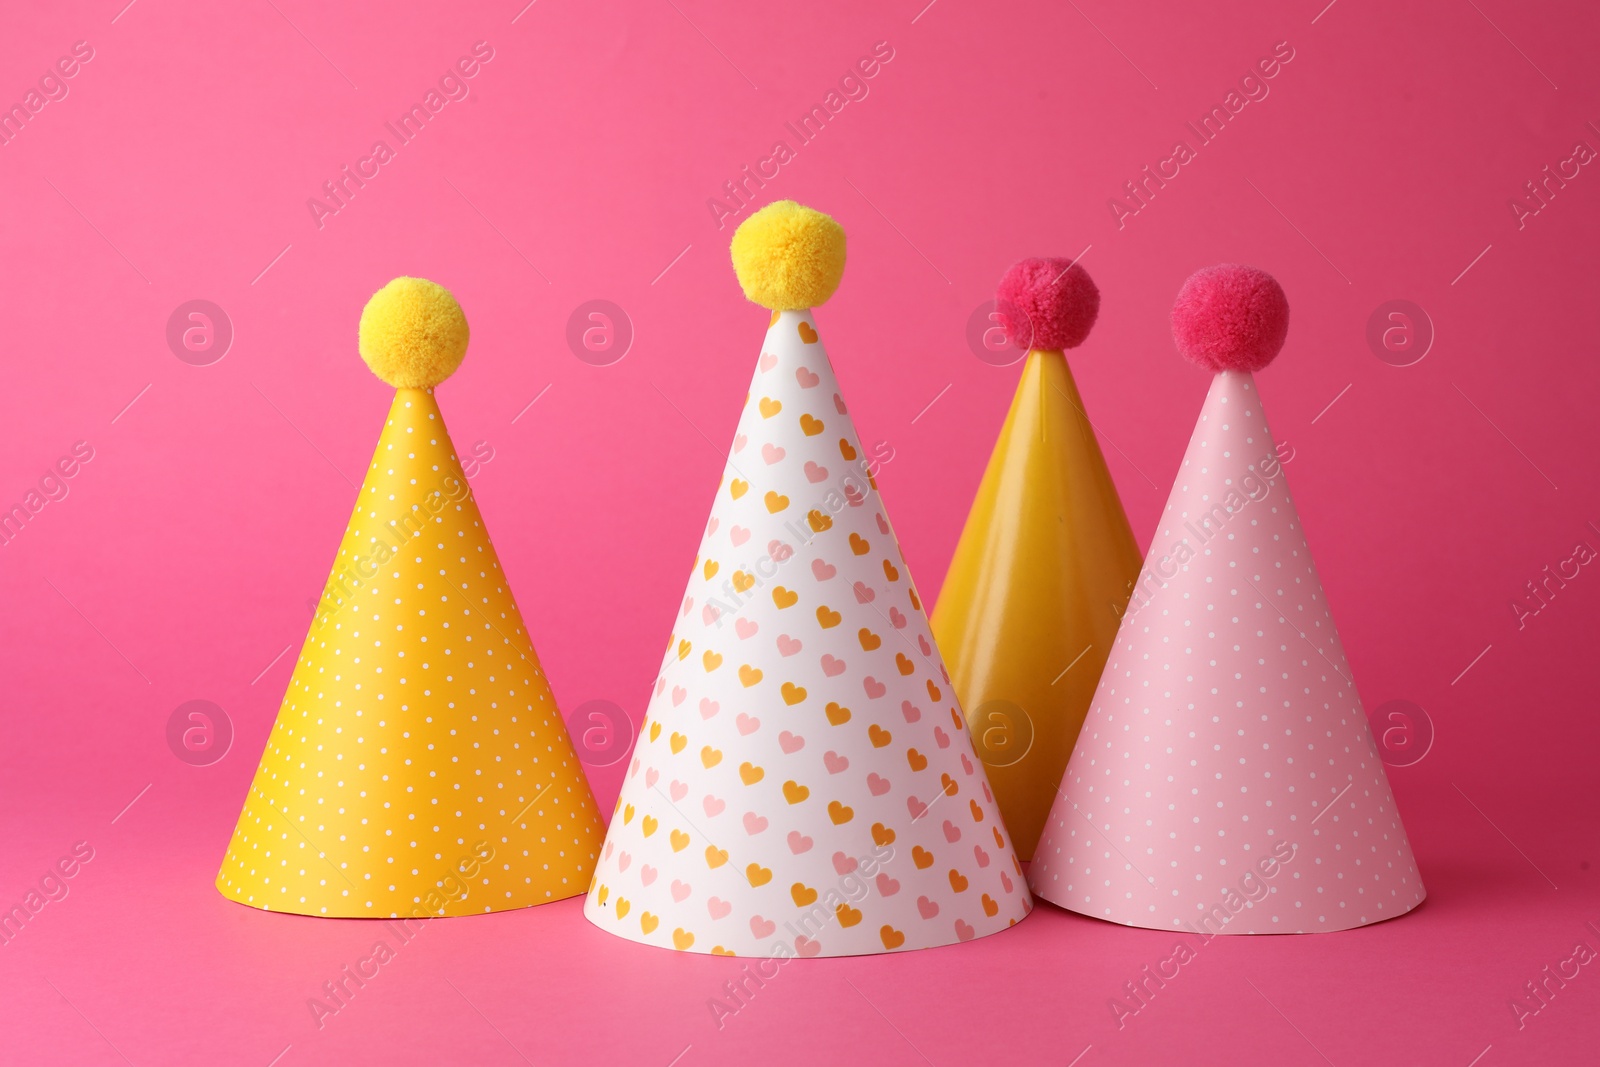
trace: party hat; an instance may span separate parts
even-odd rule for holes
[[[1292,500],[1252,374],[1276,357],[1288,330],[1288,305],[1275,279],[1251,267],[1221,266],[1199,271],[1184,284],[1173,313],[1173,333],[1182,354],[1216,374],[1029,872],[1033,892],[1068,909],[1132,926],[1190,930],[1200,935],[1333,931],[1402,915],[1422,901],[1424,890]]]
[[[468,344],[468,323],[449,292],[429,281],[399,277],[374,295],[360,318],[360,352],[376,375],[397,391],[332,570],[218,876],[217,887],[231,900],[268,910],[340,917],[457,915],[518,908],[580,894],[587,885],[604,833],[599,814],[440,414],[432,389],[459,366]]]
[[[845,237],[836,221],[786,200],[758,210],[741,225],[731,241],[734,266],[748,298],[773,311],[723,477],[623,786],[584,914],[599,927],[633,940],[683,950],[768,957],[866,954],[947,944],[1002,930],[1028,913],[1031,900],[875,484],[876,469],[855,430],[810,310],[832,296],[844,268]]]
[[[940,594],[931,623],[1020,860],[1031,859],[1141,565],[1139,551],[1063,352],[1084,341],[1097,316],[1100,295],[1085,269],[1066,259],[1027,259],[1013,265],[1000,284],[996,302],[1011,342],[1029,355]]]

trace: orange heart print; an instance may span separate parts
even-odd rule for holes
[[[1031,898],[878,492],[874,453],[862,446],[808,307],[796,307],[795,262],[831,251],[808,246],[825,216],[781,203],[758,212],[744,226],[770,227],[768,253],[791,262],[754,288],[774,308],[722,480],[713,508],[621,793],[620,810],[647,813],[686,841],[682,850],[629,817],[613,820],[584,913],[600,928],[631,940],[686,951],[776,957],[880,953],[955,943],[1002,930],[1029,913]],[[749,263],[739,273],[750,291]],[[680,640],[696,653],[679,657]]]

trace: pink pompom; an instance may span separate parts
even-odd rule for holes
[[[1057,351],[1076,347],[1085,340],[1097,317],[1100,297],[1097,288],[1085,270],[1071,260],[1058,258],[1030,258],[1019,261],[1008,270],[998,286],[996,301],[1008,338],[1017,348]]]
[[[1180,354],[1195,363],[1212,371],[1230,370],[1255,371],[1264,368],[1276,357],[1286,338],[1290,314],[1285,294],[1277,281],[1266,272],[1247,266],[1226,264],[1200,269],[1185,282],[1178,295],[1172,313],[1173,336]]]

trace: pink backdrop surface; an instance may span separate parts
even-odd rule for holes
[[[0,1061],[31,1064],[967,1062],[1546,1063],[1591,1060],[1600,1030],[1600,967],[1571,961],[1577,943],[1600,947],[1594,647],[1600,580],[1583,561],[1600,545],[1594,247],[1600,236],[1598,9],[1479,0],[981,5],[958,0],[756,8],[710,0],[352,5],[101,0],[9,8],[0,37],[0,102],[24,105],[0,147],[0,270],[7,318],[0,409],[0,508],[23,502],[64,455],[93,453],[0,552],[0,906],[19,902],[75,844],[94,855],[0,953]],[[457,293],[474,327],[468,362],[439,393],[457,445],[482,459],[472,483],[563,709],[609,700],[638,722],[709,507],[767,316],[743,300],[726,261],[732,224],[706,205],[783,140],[791,151],[757,199],[793,198],[833,213],[850,233],[850,265],[840,292],[817,316],[864,440],[893,447],[878,479],[914,575],[932,599],[1020,371],[976,358],[966,327],[1006,266],[1023,255],[1079,255],[1104,294],[1099,325],[1072,362],[1135,531],[1147,548],[1209,381],[1174,355],[1166,315],[1184,277],[1213,261],[1250,262],[1278,276],[1294,308],[1287,349],[1257,380],[1367,710],[1401,699],[1415,706],[1391,778],[1430,897],[1406,918],[1334,936],[1218,939],[1120,1020],[1108,1003],[1173,951],[1175,935],[1119,928],[1042,905],[1014,931],[917,956],[792,963],[719,1026],[708,1007],[740,963],[642,948],[589,927],[577,902],[431,924],[321,1026],[306,1001],[370,951],[375,925],[264,914],[225,901],[211,885],[390,399],[355,354],[355,322],[368,295],[397,273],[432,277]],[[168,745],[168,719],[191,699],[220,706],[234,737],[197,767]],[[623,309],[632,344],[583,360],[567,342],[573,311],[597,298]],[[477,44],[492,55],[408,144],[386,129]],[[192,299],[220,307],[234,336],[195,353],[168,343],[168,319]],[[809,142],[788,129],[875,48],[890,56]],[[1276,49],[1291,56],[1208,144],[1189,130]],[[319,218],[306,203],[384,139],[393,151],[346,204]],[[1411,301],[1412,351],[1369,342],[1369,320],[1390,300]],[[590,780],[608,811],[625,764],[595,757]],[[1170,176],[1141,200],[1108,206],[1147,165]],[[1194,155],[1171,172],[1176,140]]]

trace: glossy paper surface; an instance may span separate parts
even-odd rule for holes
[[[1020,859],[1030,860],[1110,649],[1141,563],[1138,548],[1063,353],[1034,351],[1029,356],[943,585],[931,623]]]

